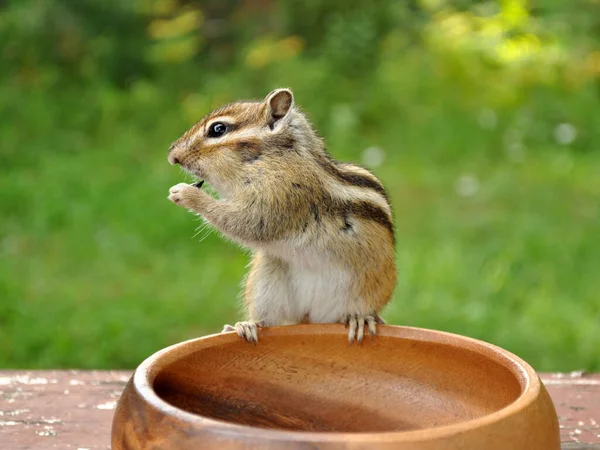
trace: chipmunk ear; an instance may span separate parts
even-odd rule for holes
[[[270,116],[273,124],[286,116],[293,106],[294,100],[291,90],[283,88],[284,89],[277,89],[268,94],[265,101],[268,106]]]

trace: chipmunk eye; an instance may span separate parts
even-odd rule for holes
[[[218,122],[212,124],[209,128],[208,133],[208,137],[219,137],[226,133],[227,129],[227,127],[224,123]]]

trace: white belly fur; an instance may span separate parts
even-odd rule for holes
[[[290,272],[289,284],[290,294],[288,298],[291,303],[290,308],[299,322],[307,315],[311,323],[327,323],[339,321],[347,310],[350,280],[348,274],[339,269],[324,266],[320,271],[310,268],[298,268]]]
[[[348,305],[352,301],[351,292],[352,278],[349,273],[329,258],[322,248],[306,249],[291,251],[289,246],[272,245],[265,251],[282,259],[290,265],[286,282],[287,298],[278,300],[287,302],[287,307],[279,309],[289,317],[282,318],[285,322],[298,323],[305,319],[307,315],[310,323],[326,323],[339,322],[348,312]]]

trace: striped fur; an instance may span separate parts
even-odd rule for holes
[[[306,322],[321,323],[342,321],[351,315],[365,316],[378,314],[391,298],[396,281],[393,216],[383,184],[372,173],[361,167],[336,161],[330,156],[305,116],[293,103],[293,96],[289,90],[276,90],[261,102],[236,102],[212,112],[186,132],[169,150],[169,162],[180,165],[214,187],[221,199],[214,199],[198,189],[190,189],[180,185],[175,196],[179,204],[195,211],[227,237],[252,250],[254,255],[244,292],[249,319],[269,325]],[[222,137],[207,137],[207,130],[215,122],[223,122],[229,129]]]

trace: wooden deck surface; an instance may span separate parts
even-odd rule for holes
[[[127,371],[0,371],[0,449],[13,450],[36,449],[71,449],[76,450],[109,449],[111,421],[115,405],[123,388],[131,373]],[[578,450],[600,450],[600,374],[584,374],[579,372],[570,374],[542,374],[541,376],[553,399],[559,416],[563,449]]]

